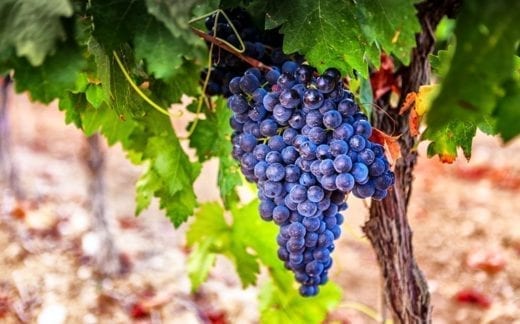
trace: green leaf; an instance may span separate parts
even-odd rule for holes
[[[73,9],[71,3],[67,0],[2,0],[0,3],[0,48],[14,47],[18,56],[25,57],[31,65],[38,66],[42,64],[46,56],[54,52],[57,41],[65,39],[65,32],[62,25],[61,19],[64,17],[70,17],[73,13]]]
[[[200,286],[206,279],[208,275],[210,270],[213,266],[215,262],[217,254],[210,252],[210,247],[213,241],[206,240],[196,247],[190,254],[187,267],[189,277],[192,284],[192,291],[196,291]]]
[[[152,19],[148,24],[144,25],[137,33],[135,37],[135,54],[137,59],[145,59],[147,66],[147,71],[151,74],[158,78],[168,79],[175,75],[176,70],[182,65],[183,61],[182,57],[184,52],[192,50],[181,38],[176,38],[160,23]]]
[[[367,116],[371,116],[373,107],[373,92],[371,84],[369,80],[361,76],[360,75],[360,78],[359,102],[364,111]]]
[[[142,26],[147,24],[152,17],[147,14],[147,9],[143,0],[135,0],[131,1],[123,0],[91,0],[89,10],[92,20],[94,28],[92,33],[103,49],[109,53],[120,48],[124,44],[132,41],[135,34]]]
[[[89,84],[86,90],[85,91],[86,98],[89,103],[95,108],[99,108],[103,103],[108,102],[108,97],[107,97],[105,92],[101,86],[99,85],[93,84]]]
[[[354,68],[367,79],[366,63],[371,63],[378,66],[381,49],[394,54],[405,64],[409,63],[411,50],[415,45],[415,34],[421,30],[415,15],[416,11],[413,5],[414,1],[405,0],[379,1],[351,1],[347,0],[333,1],[298,0],[296,1],[271,1],[267,15],[266,27],[273,28],[282,25],[281,31],[285,34],[284,43],[284,51],[288,53],[297,52],[303,53],[311,64],[321,69],[332,66],[350,74]]]
[[[133,117],[142,117],[146,114],[146,110],[153,109],[137,93],[132,87],[129,80],[124,76],[124,71],[129,72],[132,60],[127,58],[128,50],[121,50],[110,52],[106,52],[97,41],[93,37],[89,42],[88,46],[89,50],[94,56],[97,69],[97,76],[101,82],[104,93],[104,97],[108,99],[107,103],[119,116],[119,118],[124,119],[128,116]],[[123,69],[118,64],[115,55],[120,56]],[[127,57],[123,62],[122,57]]]
[[[49,103],[53,100],[64,96],[67,92],[76,89],[76,83],[79,74],[86,63],[79,49],[73,45],[63,43],[54,55],[48,56],[40,66],[36,67],[31,66],[25,58],[16,59],[13,63],[16,91],[19,92],[27,91],[31,94],[31,98],[45,103]]]
[[[215,111],[206,111],[206,119],[199,120],[190,137],[190,147],[195,148],[200,162],[203,162],[213,157],[219,158],[219,169],[217,182],[220,190],[221,195],[226,205],[238,200],[235,189],[241,182],[238,164],[233,159],[231,155],[232,146],[231,141],[232,130],[229,124],[229,120],[232,116],[232,112],[226,105],[226,101],[220,98],[216,103]],[[192,124],[187,127],[191,128]]]
[[[429,140],[433,141],[429,145],[427,151],[428,156],[431,157],[438,154],[441,161],[447,163],[451,163],[457,158],[457,147],[461,147],[466,158],[469,160],[471,155],[472,140],[476,133],[477,125],[471,122],[458,122],[451,122],[439,129],[427,128],[423,134],[422,140]]]
[[[517,79],[508,81],[505,86],[506,92],[505,96],[498,101],[496,111],[497,123],[496,127],[501,136],[506,142],[512,139],[520,133],[520,81]]]
[[[67,124],[72,123],[76,125],[76,127],[81,128],[82,124],[81,113],[85,108],[87,104],[84,94],[80,93],[81,94],[74,94],[69,92],[62,97],[59,102],[59,108],[61,111],[65,111],[65,121]]]
[[[327,313],[337,306],[341,298],[341,290],[337,285],[330,283],[320,287],[320,292],[317,296],[309,298],[301,297],[296,289],[283,290],[271,280],[266,283],[262,288],[259,296],[260,302],[261,322],[273,324],[300,323],[321,323],[325,320]],[[287,279],[292,280],[292,278]]]
[[[462,145],[467,145],[468,141],[465,135],[474,132],[458,131],[467,128],[467,124],[477,125],[483,122],[487,116],[491,115],[497,105],[498,100],[504,96],[505,92],[504,87],[505,81],[511,78],[513,73],[513,60],[517,43],[520,38],[520,29],[517,24],[520,19],[520,2],[490,1],[469,1],[464,3],[455,28],[456,46],[449,67],[444,74],[441,68],[443,80],[440,93],[433,103],[432,107],[426,116],[428,125],[431,129],[430,133],[436,133],[438,142]],[[463,133],[462,140],[446,138],[438,138],[443,134],[447,136]],[[470,147],[463,147],[466,156],[470,155]]]
[[[195,216],[195,220],[188,231],[187,236],[187,242],[190,247],[196,245],[200,248],[211,242],[209,246],[205,247],[208,251],[205,257],[210,258],[209,252],[217,252],[226,256],[233,261],[243,285],[247,286],[255,283],[257,274],[259,273],[259,266],[255,256],[251,255],[247,250],[247,242],[244,241],[245,234],[242,229],[234,224],[230,226],[225,221],[223,208],[217,203],[202,204]],[[208,269],[202,269],[204,273],[198,273],[200,269],[194,268],[194,273],[190,273],[190,278],[201,278]],[[197,262],[193,259],[202,257],[198,254],[191,254],[189,262]],[[192,286],[195,287],[201,284],[197,281],[192,281]],[[237,220],[238,215],[233,214],[233,219]],[[209,260],[203,260],[202,263],[209,263]],[[240,209],[236,210],[240,213]]]
[[[196,0],[177,1],[175,0],[146,0],[146,3],[149,13],[154,16],[165,25],[172,34],[176,37],[182,37],[187,43],[203,46],[203,42],[192,34],[190,29],[189,22],[192,16],[192,11],[197,4],[202,3],[202,1]]]
[[[82,128],[86,135],[89,136],[97,132],[101,132],[107,140],[109,145],[113,145],[120,142],[125,150],[129,150],[133,145],[130,135],[134,132],[138,125],[131,120],[123,120],[119,119],[116,113],[105,104],[96,109],[91,105],[87,105],[81,114],[82,124]]]

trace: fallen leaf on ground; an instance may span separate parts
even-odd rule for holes
[[[505,268],[506,264],[506,260],[504,256],[502,251],[498,250],[475,250],[468,254],[466,261],[467,266],[471,269],[476,270],[482,270],[490,274],[494,274],[500,272]]]
[[[492,303],[491,298],[476,289],[469,288],[465,289],[459,291],[455,296],[456,301],[460,303],[472,304],[481,308],[489,308]]]

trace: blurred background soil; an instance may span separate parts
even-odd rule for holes
[[[86,142],[81,132],[71,125],[65,127],[63,114],[54,106],[32,104],[26,96],[11,94],[9,103],[12,132],[12,155],[26,199],[15,201],[4,179],[0,179],[0,323],[257,323],[259,318],[256,287],[243,290],[231,264],[225,258],[219,258],[207,281],[198,292],[192,294],[186,268],[187,252],[184,240],[185,225],[176,230],[155,204],[138,218],[134,217],[134,186],[141,170],[128,162],[119,146],[107,148],[107,216],[126,273],[118,278],[104,279],[96,273],[91,259],[99,249],[99,240],[91,229],[92,220],[87,199],[88,177],[83,160]],[[479,134],[475,140],[472,160],[469,164],[462,158],[450,166],[425,157],[425,142],[418,147],[420,154],[409,212],[416,258],[428,281],[432,296],[434,323],[520,323],[520,139],[504,146],[495,138]],[[344,293],[342,304],[328,316],[328,323],[378,323],[359,310],[359,306],[369,307],[381,313],[381,279],[372,249],[363,237],[361,227],[368,216],[368,202],[350,199],[342,234],[334,254],[335,263],[330,278],[341,286]],[[215,163],[208,163],[196,183],[197,193],[201,201],[217,200]],[[185,121],[176,119],[175,124],[181,128]]]

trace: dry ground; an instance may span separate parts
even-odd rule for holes
[[[64,126],[62,114],[54,107],[35,106],[26,97],[12,95],[10,102],[13,137],[13,155],[27,199],[20,203],[13,201],[4,182],[0,182],[0,323],[79,323],[256,323],[258,318],[256,289],[242,290],[230,264],[224,259],[219,260],[208,281],[197,294],[190,294],[190,285],[186,273],[186,251],[184,247],[184,226],[176,231],[155,206],[138,218],[134,218],[133,188],[140,170],[128,162],[118,146],[108,149],[108,173],[107,212],[117,245],[129,267],[126,275],[116,279],[99,279],[89,261],[89,256],[96,252],[96,237],[90,230],[91,219],[86,206],[87,177],[81,157],[85,144],[82,134],[73,126]],[[479,135],[475,142],[474,155],[470,164],[463,160],[451,165],[444,165],[424,157],[424,145],[419,146],[421,157],[417,167],[414,191],[410,207],[410,219],[414,232],[414,245],[418,262],[428,280],[432,295],[434,323],[520,323],[520,140],[503,147],[495,138]],[[331,276],[344,290],[344,301],[329,317],[329,322],[358,323],[376,323],[353,306],[357,303],[379,310],[381,291],[378,269],[370,246],[362,237],[361,226],[369,213],[365,202],[351,201],[344,233],[335,252],[335,266]],[[201,201],[217,199],[215,165],[207,165],[196,186]]]

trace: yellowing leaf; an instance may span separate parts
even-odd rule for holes
[[[418,92],[416,98],[415,108],[419,116],[423,116],[427,112],[428,112],[431,106],[433,101],[439,93],[440,88],[438,84],[434,84],[432,85],[424,85],[420,87]]]

